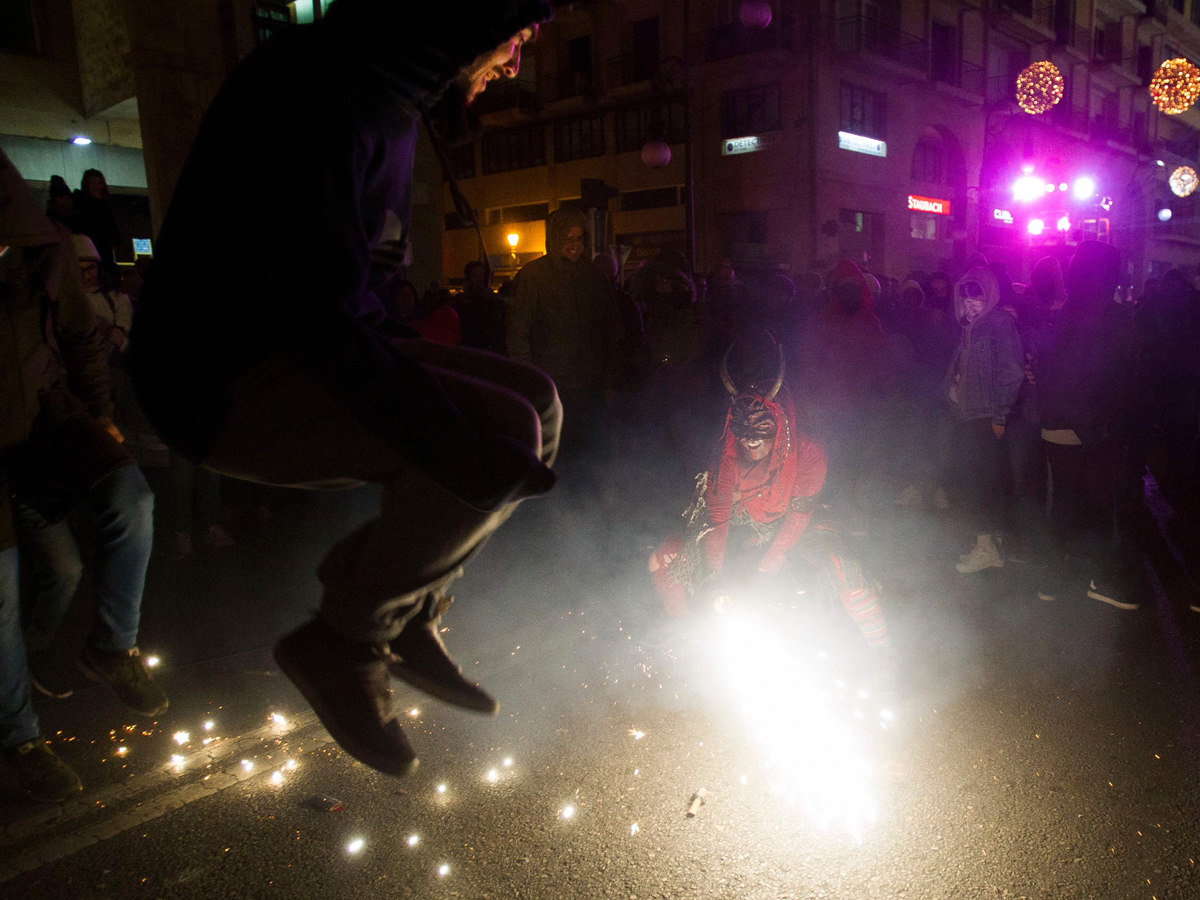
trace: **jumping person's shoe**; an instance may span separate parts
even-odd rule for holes
[[[124,705],[135,712],[150,718],[156,718],[168,709],[168,699],[160,686],[155,682],[141,659],[138,647],[120,651],[102,651],[86,645],[76,666],[91,680],[109,684]]]
[[[29,653],[27,661],[30,682],[35,689],[49,697],[64,699],[73,695],[73,687],[60,666],[52,650],[42,650]]]
[[[39,738],[1,751],[3,758],[15,771],[21,787],[31,798],[40,802],[59,803],[82,791],[82,783],[73,769],[57,757],[47,743]]]
[[[1105,603],[1122,610],[1134,610],[1139,608],[1140,604],[1135,601],[1123,600],[1111,584],[1105,581],[1092,578],[1086,595],[1090,598]]]
[[[302,693],[330,734],[348,754],[373,769],[398,778],[409,774],[418,764],[417,756],[405,736],[393,710],[386,646],[353,641],[336,632],[321,618],[317,618],[282,638],[275,646],[274,656],[282,671]]]
[[[421,609],[408,621],[400,635],[389,643],[393,656],[389,666],[391,674],[428,694],[445,702],[467,709],[494,715],[498,709],[496,701],[474,683],[468,680],[450,656],[439,634],[440,617],[452,603],[454,598],[443,594],[431,593],[423,600]]]
[[[988,568],[1004,568],[1004,559],[1000,551],[998,540],[992,534],[980,534],[971,550],[956,563],[955,567],[958,572],[964,574],[972,574]]]

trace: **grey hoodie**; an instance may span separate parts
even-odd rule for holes
[[[976,267],[964,274],[955,286],[954,295],[955,314],[960,323],[964,323],[965,305],[960,295],[960,285],[973,281],[981,285],[984,296],[983,312],[972,324],[962,324],[962,336],[952,358],[945,382],[945,394],[959,419],[965,421],[988,419],[994,424],[1003,425],[1016,399],[1024,378],[1022,349],[1015,323],[1009,314],[998,308],[999,288],[995,275],[988,268]]]

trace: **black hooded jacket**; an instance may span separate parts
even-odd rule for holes
[[[528,26],[551,17],[547,0],[460,0],[430,5],[380,0],[339,0],[319,23],[290,29],[270,39],[235,69],[211,105],[200,127],[166,216],[140,302],[131,342],[130,363],[134,386],[145,411],[165,441],[196,462],[203,462],[222,426],[232,381],[272,354],[284,353],[377,433],[445,485],[453,468],[469,465],[487,450],[429,372],[392,348],[378,330],[387,318],[375,292],[405,259],[408,249],[412,167],[421,116],[439,102],[463,104],[460,91],[448,87],[462,68]]]

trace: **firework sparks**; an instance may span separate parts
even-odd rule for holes
[[[775,775],[775,788],[790,801],[801,804],[821,827],[843,826],[860,842],[862,830],[876,819],[869,781],[869,770],[854,736],[816,686],[816,681],[800,662],[800,654],[778,637],[778,631],[739,612],[723,615],[717,638],[728,686],[750,724],[748,731],[764,751],[765,762]],[[834,686],[843,690],[846,684],[839,680]]]
[[[145,659],[145,665],[149,668],[153,668],[157,667],[160,663],[160,658],[156,655],[151,655]]]
[[[636,729],[631,729],[627,732],[635,739],[633,740],[638,740],[642,739],[646,735],[643,731]]]
[[[252,771],[254,767],[254,763],[251,761],[246,759],[242,759],[240,764],[243,770],[247,772]]]
[[[450,871],[450,868],[448,864],[442,863],[438,868],[437,873],[439,877],[444,877],[448,875]]]
[[[173,738],[174,742],[180,745],[186,744],[190,739],[190,733],[185,731],[180,731],[173,734]]]
[[[183,756],[178,754],[173,754],[170,759],[173,766],[179,767],[182,766],[185,760]]]
[[[119,756],[125,756],[128,752],[128,748],[122,745],[117,747],[115,752]]]
[[[513,759],[510,757],[506,757],[503,761],[503,767],[512,767],[513,763]]]
[[[288,724],[288,720],[282,715],[278,713],[272,713],[270,717],[273,724],[280,726],[285,726]]]
[[[357,854],[365,847],[365,841],[361,838],[353,838],[346,846],[346,853],[353,855]]]
[[[298,764],[295,759],[289,759],[285,764],[285,768],[290,771],[293,771],[297,768]]]
[[[447,785],[444,783],[437,785],[436,790],[438,794],[445,794],[447,791]]]
[[[496,783],[499,779],[499,771],[494,768],[489,770],[486,774],[486,780],[490,783]]]
[[[420,839],[418,835],[412,833],[406,840],[407,845],[410,847],[416,847],[419,843]]]
[[[203,724],[203,729],[206,731],[211,731],[214,727],[214,721],[205,721]]]
[[[271,784],[277,786],[282,785],[284,780],[282,770],[277,770],[271,773],[270,780]]]

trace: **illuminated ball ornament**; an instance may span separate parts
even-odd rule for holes
[[[1040,61],[1032,64],[1024,69],[1018,76],[1016,84],[1016,99],[1021,109],[1032,116],[1047,112],[1061,100],[1064,92],[1064,83],[1061,73],[1055,65],[1048,61]]]
[[[1161,111],[1169,115],[1178,115],[1189,109],[1200,97],[1200,69],[1184,58],[1175,58],[1164,62],[1155,73],[1149,87],[1151,98]]]
[[[1196,190],[1198,183],[1198,176],[1196,170],[1188,166],[1180,166],[1173,171],[1169,178],[1169,186],[1175,195],[1182,198],[1190,195]]]
[[[770,3],[765,0],[743,0],[739,7],[739,19],[742,25],[748,28],[765,28],[769,26],[772,20],[772,9]]]

